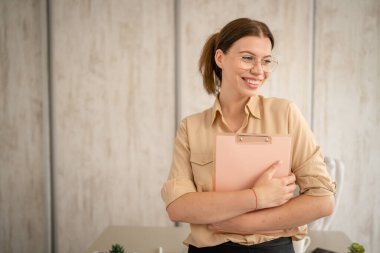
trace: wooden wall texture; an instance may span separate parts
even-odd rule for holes
[[[0,252],[48,252],[49,219],[48,202],[48,159],[47,96],[46,33],[46,5],[41,1],[0,1]]]
[[[326,154],[333,157],[341,159],[345,164],[344,190],[331,229],[345,231],[352,240],[361,242],[365,245],[368,252],[376,252],[380,247],[380,187],[377,181],[380,177],[380,172],[378,168],[380,163],[380,71],[380,1],[376,0],[356,1],[330,1],[316,0],[315,62],[314,125],[315,134]]]
[[[49,163],[53,165],[54,252],[83,252],[108,225],[170,225],[160,197],[160,188],[169,171],[175,126],[179,119],[210,106],[215,98],[205,94],[197,68],[198,56],[207,37],[232,19],[245,16],[266,22],[273,30],[276,40],[275,53],[281,63],[263,89],[264,95],[282,97],[295,101],[313,127],[317,139],[326,155],[343,160],[346,166],[343,194],[331,229],[345,231],[350,238],[365,245],[369,253],[380,247],[380,225],[380,189],[376,182],[380,175],[378,171],[380,143],[378,128],[380,117],[379,103],[380,99],[380,2],[376,0],[332,0],[289,1],[273,0],[176,0],[127,0],[121,1],[79,0],[49,0],[51,21],[51,103],[52,118],[47,114],[48,90],[47,86],[46,45],[47,21],[46,0],[0,1],[0,244],[3,252],[49,252],[50,225],[49,208]],[[49,120],[51,125],[53,147],[49,149]],[[176,84],[174,71],[178,71]],[[53,159],[49,161],[49,151]]]
[[[94,1],[54,0],[52,8],[53,18],[52,22],[54,59],[53,63],[54,127],[55,182],[56,238],[57,252],[78,252],[85,249],[110,224],[149,225],[169,225],[159,190],[167,177],[172,150],[171,145],[175,131],[174,104],[174,80],[173,76],[174,60],[174,8],[173,1]]]

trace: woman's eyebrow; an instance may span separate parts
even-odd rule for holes
[[[248,53],[252,55],[257,56],[257,55],[252,52],[248,50],[244,50],[239,52],[240,54],[244,53]],[[262,58],[272,57],[272,55],[267,55]]]

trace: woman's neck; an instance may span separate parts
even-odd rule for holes
[[[244,109],[246,104],[249,99],[249,97],[235,97],[230,93],[221,92],[219,95],[219,101],[224,115],[234,116],[242,115],[240,114],[245,114],[245,110]]]
[[[231,131],[236,132],[240,129],[244,121],[245,115],[245,106],[249,98],[245,97],[243,97],[239,99],[235,98],[230,94],[221,92],[219,96],[219,100],[224,118],[227,124]]]

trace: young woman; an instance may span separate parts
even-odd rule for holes
[[[306,224],[321,217],[329,215],[333,212],[335,187],[327,172],[320,149],[300,112],[293,103],[283,99],[268,98],[258,95],[259,89],[269,77],[277,63],[272,54],[274,43],[273,35],[264,23],[246,18],[241,18],[228,23],[220,32],[212,35],[205,44],[199,61],[199,68],[203,78],[204,87],[208,93],[216,96],[214,105],[206,111],[184,118],[178,128],[175,143],[171,170],[167,181],[162,188],[162,196],[166,204],[169,217],[173,221],[191,223],[191,233],[185,242],[189,247],[189,252],[294,252],[291,240],[292,236],[301,237],[307,232]],[[213,192],[213,180],[215,137],[218,133],[275,134],[292,135],[292,175],[281,178],[273,178],[274,172],[281,166],[281,162],[275,163],[265,171],[250,189],[230,192]],[[294,198],[295,182],[300,187],[300,195]]]

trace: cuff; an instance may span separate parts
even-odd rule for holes
[[[161,190],[161,195],[166,205],[166,207],[175,200],[181,196],[187,193],[192,192],[196,192],[196,189],[193,182],[191,180],[185,179],[169,179],[163,186]]]

